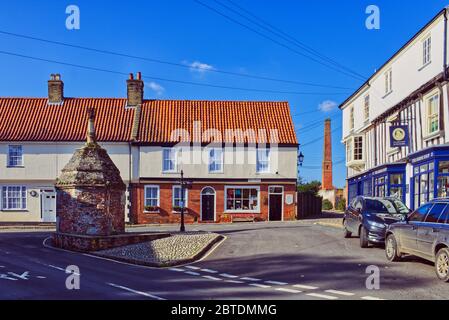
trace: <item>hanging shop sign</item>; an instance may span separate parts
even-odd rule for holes
[[[409,139],[408,126],[402,126],[404,125],[400,126],[391,126],[390,129],[390,147],[392,148],[403,147],[407,147],[409,144]]]

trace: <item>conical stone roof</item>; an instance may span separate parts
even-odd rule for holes
[[[89,186],[105,186],[113,188],[125,189],[125,185],[120,175],[120,172],[109,156],[106,150],[100,147],[96,141],[94,125],[94,117],[92,113],[90,117],[87,135],[87,142],[85,146],[75,152],[70,160],[64,168],[57,182],[56,186],[62,188],[66,187]]]

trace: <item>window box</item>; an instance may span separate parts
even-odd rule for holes
[[[175,213],[180,214],[182,209],[180,206],[175,206],[172,208],[172,212]],[[186,207],[184,207],[184,213],[186,213],[190,210]]]
[[[160,212],[160,208],[156,206],[145,206],[144,209],[145,209],[145,213],[158,213]]]

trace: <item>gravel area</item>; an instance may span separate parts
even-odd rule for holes
[[[181,234],[173,234],[169,237],[152,241],[95,252],[96,255],[113,259],[137,264],[162,267],[167,266],[173,266],[194,261],[200,258],[216,243],[223,238],[220,234],[201,232],[190,232]]]

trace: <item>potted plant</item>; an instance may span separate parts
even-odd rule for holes
[[[172,210],[177,213],[180,213],[182,209],[180,206],[173,206]],[[184,211],[186,211],[185,208]]]
[[[145,207],[144,206],[145,212],[149,212],[151,213],[155,212],[159,212],[159,208],[156,206],[146,206]]]

